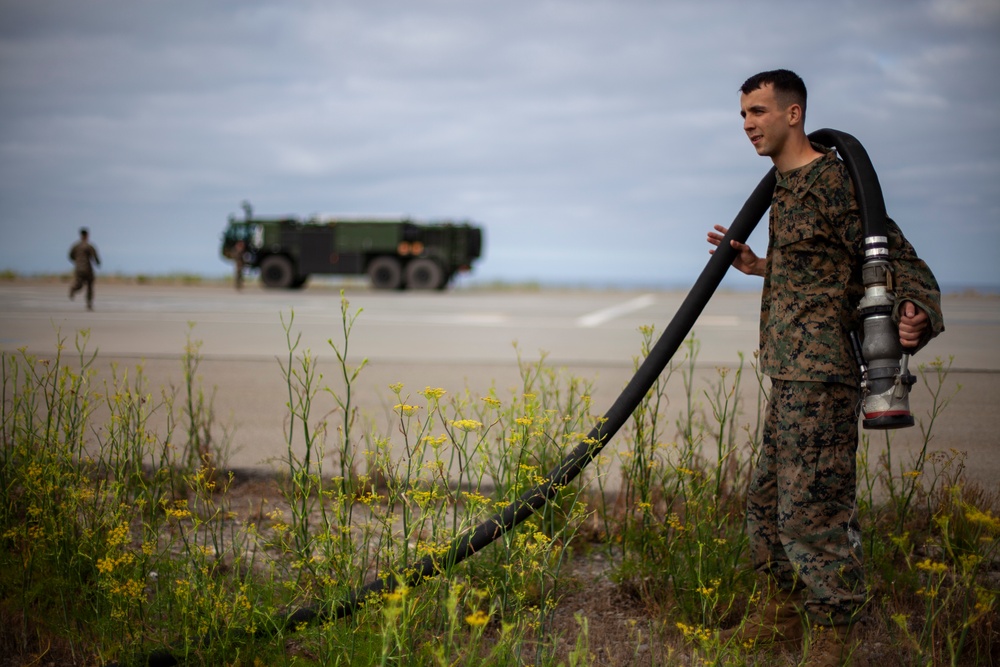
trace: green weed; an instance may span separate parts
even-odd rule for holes
[[[519,526],[460,564],[449,558],[451,543],[538,484],[602,419],[592,413],[593,383],[518,354],[520,386],[479,396],[459,388],[388,386],[394,422],[383,430],[362,421],[353,393],[367,363],[347,364],[352,328],[358,317],[342,294],[340,340],[328,340],[344,389],[334,393],[324,382],[313,351],[301,349],[292,314],[284,321],[288,354],[279,364],[287,387],[285,440],[274,493],[247,492],[253,484],[226,471],[226,454],[234,432],[216,419],[212,398],[199,381],[200,343],[189,336],[181,360],[182,387],[151,391],[141,368],[114,369],[101,386],[86,330],[76,335],[69,360],[61,337],[51,359],[16,351],[1,354],[0,439],[0,650],[24,663],[140,664],[169,655],[185,664],[388,665],[602,665],[601,631],[584,608],[559,625],[563,597],[591,583],[574,574],[574,562],[599,553],[622,594],[631,596],[652,615],[648,625],[629,625],[617,655],[630,664],[759,664],[766,655],[745,647],[719,645],[713,629],[738,622],[758,591],[746,558],[742,506],[767,400],[766,383],[753,362],[754,405],[741,403],[747,367],[721,368],[706,387],[695,386],[698,343],[693,336],[596,463]],[[880,637],[902,664],[997,664],[997,568],[1000,533],[997,495],[963,481],[961,454],[931,450],[934,425],[953,395],[946,387],[949,367],[937,361],[920,371],[933,397],[930,414],[920,421],[924,446],[913,460],[899,461],[888,437],[877,454],[866,436],[859,457],[859,500],[872,599],[868,607]],[[655,330],[643,326],[636,366],[652,347]],[[336,408],[329,414],[315,414],[319,393],[331,392]],[[377,577],[385,585],[356,601],[350,596]],[[430,576],[415,576],[426,561],[434,564]]]

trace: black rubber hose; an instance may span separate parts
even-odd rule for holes
[[[530,516],[555,495],[557,489],[571,482],[597,455],[630,417],[681,345],[728,270],[737,254],[728,241],[745,242],[771,203],[775,182],[775,171],[773,167],[758,184],[732,223],[723,241],[713,255],[667,327],[602,421],[547,477],[545,482],[527,491],[501,511],[484,521],[472,531],[456,539],[443,557],[427,556],[418,563],[406,580],[408,586],[458,563],[487,546]],[[867,236],[885,234],[885,207],[880,184],[867,152],[857,139],[846,133],[830,129],[822,129],[809,134],[809,139],[827,147],[836,147],[844,160],[854,185]],[[393,577],[378,577],[326,613],[322,605],[301,608],[287,617],[284,627],[351,615],[360,601],[370,595],[393,590],[399,584]]]
[[[887,233],[886,221],[887,215],[883,194],[877,174],[866,150],[856,138],[849,134],[836,130],[825,128],[809,134],[810,140],[827,147],[835,147],[846,165],[855,189],[855,196],[858,203],[863,225],[865,238],[876,237],[885,237]]]
[[[723,241],[711,258],[675,315],[622,393],[605,415],[604,420],[546,477],[546,481],[525,492],[502,510],[484,521],[472,531],[457,538],[444,556],[423,558],[410,572],[405,583],[410,586],[417,584],[425,577],[437,574],[481,550],[537,511],[563,486],[575,479],[626,422],[679,348],[736,257],[736,252],[728,242],[733,239],[744,243],[771,203],[775,180],[773,168],[760,182],[737,215]],[[380,576],[351,595],[337,606],[316,605],[299,609],[289,615],[281,626],[287,627],[350,615],[361,600],[371,595],[394,590],[399,583],[395,578]]]

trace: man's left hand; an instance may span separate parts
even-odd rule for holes
[[[905,351],[917,348],[929,324],[928,314],[908,300],[901,304],[900,310],[899,335],[900,344]]]

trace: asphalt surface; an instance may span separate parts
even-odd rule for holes
[[[0,350],[51,358],[62,339],[64,358],[72,360],[79,332],[85,332],[87,349],[99,353],[96,366],[100,383],[134,379],[140,365],[150,394],[185,391],[181,358],[190,340],[201,358],[196,375],[197,385],[214,398],[217,441],[230,440],[229,465],[235,468],[266,470],[281,468],[278,459],[286,453],[288,388],[282,372],[292,342],[316,359],[321,385],[343,396],[344,386],[333,345],[345,350],[340,287],[316,284],[300,291],[268,291],[251,284],[240,293],[226,286],[107,284],[98,277],[95,312],[86,311],[80,293],[74,302],[67,299],[68,283],[20,281],[0,283]],[[685,296],[684,292],[572,290],[505,290],[463,289],[431,293],[385,293],[347,284],[344,295],[353,324],[346,353],[349,366],[368,360],[354,385],[353,398],[367,429],[392,434],[392,405],[398,402],[388,385],[403,382],[403,395],[422,405],[418,392],[428,386],[479,397],[493,389],[502,400],[522,391],[518,362],[545,360],[546,365],[592,383],[592,410],[603,415],[632,375],[642,339],[639,327],[653,326],[657,335],[667,326]],[[891,433],[891,463],[896,472],[906,470],[924,443],[923,431],[929,428],[934,459],[964,464],[966,478],[1000,490],[1000,297],[946,293],[943,302],[947,331],[911,362],[911,370],[939,359],[951,369],[940,386],[932,367],[911,395],[911,409],[921,426]],[[745,373],[740,392],[746,406],[754,406],[757,388],[750,366],[757,343],[758,293],[720,292],[714,296],[693,329],[700,349],[695,363],[696,403],[706,409],[703,390],[719,377],[719,368],[736,368],[743,358]],[[332,427],[341,422],[331,395],[320,391],[312,412],[316,420],[327,414]],[[679,371],[668,380],[669,411],[675,414],[686,396]],[[885,450],[884,433],[869,432],[870,464],[875,468]],[[930,415],[935,401],[949,403],[932,422]],[[153,428],[166,428],[162,410],[151,422]]]

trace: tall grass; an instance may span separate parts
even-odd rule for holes
[[[352,393],[367,364],[348,364],[352,325],[362,315],[341,298],[341,336],[329,342],[345,389],[335,393],[323,382],[313,351],[301,349],[292,314],[284,321],[289,355],[278,365],[287,385],[284,455],[273,483],[241,480],[226,471],[225,453],[234,431],[216,420],[211,398],[196,378],[201,345],[189,337],[180,365],[182,389],[151,391],[141,369],[116,369],[100,387],[86,331],[76,335],[70,359],[60,338],[54,356],[40,359],[22,350],[3,354],[0,418],[0,651],[22,662],[142,664],[171,657],[187,664],[405,665],[598,665],[594,621],[581,609],[570,630],[557,622],[561,595],[588,582],[575,578],[574,562],[600,553],[619,589],[647,606],[652,620],[634,633],[635,648],[619,652],[637,663],[641,643],[667,647],[646,653],[643,664],[755,664],[761,657],[744,647],[720,645],[711,629],[739,622],[758,585],[746,562],[742,501],[758,443],[766,384],[753,364],[720,369],[709,386],[696,386],[698,342],[692,337],[595,465],[515,530],[460,565],[437,559],[440,570],[418,587],[407,586],[416,563],[428,555],[444,555],[450,542],[535,485],[602,419],[592,412],[593,383],[518,354],[521,381],[516,390],[479,396],[460,388],[388,386],[394,423],[383,429],[363,425]],[[869,569],[871,630],[906,664],[997,664],[998,497],[963,480],[960,455],[930,449],[935,423],[954,394],[948,387],[948,365],[937,362],[920,370],[933,396],[931,413],[920,420],[924,446],[912,460],[900,460],[889,438],[878,449],[866,436],[859,458],[860,504]],[[395,585],[361,602],[351,616],[336,620],[336,607],[376,575]],[[740,403],[747,374],[760,390],[753,406]],[[655,331],[640,329],[638,365],[653,343]],[[315,414],[319,393],[334,393],[334,412]],[[318,623],[297,623],[299,608],[322,609]],[[667,390],[674,375],[682,381],[683,393]]]

